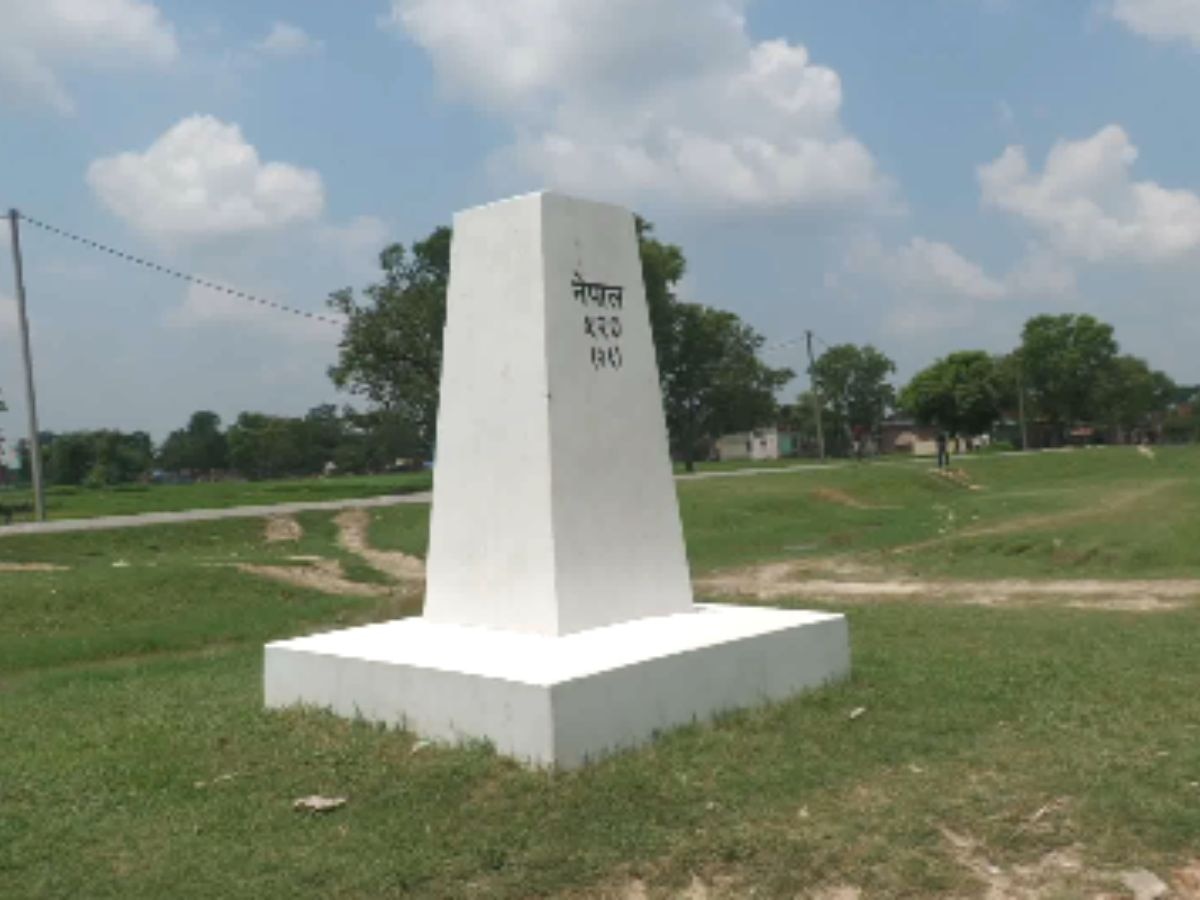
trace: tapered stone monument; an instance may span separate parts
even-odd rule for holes
[[[844,676],[850,669],[845,617],[824,613],[694,604],[677,505],[633,217],[622,208],[540,192],[466,211],[455,217],[440,404],[424,616],[273,643],[265,648],[265,700],[270,708],[302,703],[405,727],[438,741],[490,740],[498,751],[535,764],[568,767],[647,740],[658,731],[739,707],[775,700]]]

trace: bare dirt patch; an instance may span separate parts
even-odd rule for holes
[[[1068,896],[1093,896],[1116,883],[1112,873],[1091,869],[1085,865],[1080,847],[1072,846],[1049,852],[1033,863],[1002,868],[988,859],[985,848],[971,837],[942,828],[942,835],[956,861],[971,871],[984,887],[983,897],[989,900],[1040,900],[1047,897]]]
[[[1017,579],[976,580],[930,580],[885,576],[881,571],[847,561],[811,560],[798,563],[775,563],[724,572],[697,579],[696,586],[702,592],[718,596],[745,597],[767,601],[791,598],[821,599],[842,602],[879,602],[902,601],[947,603],[984,606],[1027,605],[1053,602],[1073,608],[1119,611],[1155,612],[1179,609],[1200,598],[1200,579],[1126,580],[1039,580]]]
[[[290,557],[290,561],[299,565],[277,565],[238,563],[230,564],[239,571],[298,587],[341,596],[383,597],[405,592],[424,578],[424,563],[420,560],[402,553],[377,550],[370,546],[368,539],[370,516],[366,509],[351,509],[340,513],[334,520],[338,530],[338,544],[344,550],[360,558],[374,569],[400,582],[400,586],[372,584],[348,579],[340,561],[312,555]],[[292,516],[279,516],[267,520],[266,539],[268,543],[297,541],[303,536],[303,528]]]
[[[1176,896],[1182,900],[1200,900],[1200,858],[1175,870],[1172,874],[1172,883],[1176,892]]]
[[[681,890],[666,891],[654,890],[642,879],[636,878],[617,888],[601,888],[587,892],[586,895],[604,900],[650,900],[655,897],[668,898],[672,900],[734,900],[748,895],[745,887],[729,877],[718,877],[708,882],[695,874],[687,887]]]
[[[831,504],[859,510],[876,510],[895,509],[899,507],[874,505],[861,500],[839,489],[825,487],[812,490],[811,495],[815,498]]]
[[[70,567],[45,563],[24,563],[0,562],[0,573],[28,573],[33,572],[42,573],[68,571]]]
[[[370,513],[363,509],[351,509],[341,513],[333,520],[339,529],[338,542],[343,549],[360,557],[370,566],[380,572],[402,581],[418,581],[424,579],[425,569],[423,560],[397,551],[381,551],[370,546],[369,537]]]
[[[317,558],[296,566],[279,566],[252,564],[234,564],[234,568],[241,572],[269,579],[293,586],[340,596],[356,596],[379,597],[391,595],[392,589],[387,586],[354,581],[347,578],[340,563],[335,560]]]
[[[302,538],[304,533],[303,529],[295,516],[274,516],[266,520],[264,535],[264,540],[269,544],[296,542]]]

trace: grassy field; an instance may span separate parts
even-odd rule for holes
[[[265,713],[261,708],[261,644],[268,639],[411,612],[420,587],[388,578],[374,562],[341,546],[329,514],[304,514],[286,542],[266,543],[262,521],[244,520],[124,532],[0,538],[0,896],[126,897],[640,896],[866,896],[1127,896],[1121,873],[1145,867],[1183,896],[1200,889],[1200,586],[1183,581],[1200,577],[1200,452],[1110,450],[968,460],[949,478],[914,464],[879,464],[680,483],[679,490],[691,561],[704,595],[787,571],[829,582],[823,595],[789,597],[786,577],[773,603],[845,610],[851,621],[855,673],[848,682],[772,707],[673,732],[652,746],[567,775],[528,772],[480,747],[459,750],[419,745],[410,736],[312,713]],[[428,510],[417,505],[371,512],[369,541],[383,551],[423,554]],[[1159,607],[1080,605],[1062,580],[1119,583],[1133,596],[1168,578],[1182,588]],[[336,594],[261,574],[310,568],[320,556],[363,594]],[[1050,586],[1050,592],[973,605],[979,582],[1019,579]],[[348,797],[346,807],[322,817],[292,811],[292,799],[312,792]],[[843,596],[838,588],[860,583],[928,585],[917,596]]]
[[[101,516],[134,514],[144,512],[162,512],[303,501],[319,501],[378,496],[427,490],[431,484],[431,476],[427,471],[370,476],[346,476],[254,482],[236,481],[179,485],[128,485],[98,489],[58,486],[48,489],[46,499],[48,519],[91,518]],[[14,522],[31,521],[32,492],[26,490],[0,490],[0,507],[21,508],[13,517]]]

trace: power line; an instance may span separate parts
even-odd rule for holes
[[[767,345],[762,348],[762,352],[768,353],[786,349],[801,344],[805,344],[809,339],[814,340],[827,349],[831,348],[827,342],[814,332],[806,332],[806,334],[789,338]]]
[[[108,254],[122,260],[198,286],[282,312],[310,319],[339,327],[343,326],[344,321],[283,304],[154,262],[28,216],[24,213],[18,213],[20,219],[46,232]]]

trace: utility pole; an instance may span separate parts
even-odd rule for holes
[[[32,358],[27,314],[19,231],[19,212],[15,209],[10,209],[8,214],[10,229],[15,288],[25,376],[26,400],[29,434],[29,445],[34,492],[36,520],[42,521],[46,520],[41,450],[37,417]]]
[[[809,361],[810,391],[812,398],[817,437],[819,458],[825,460],[825,443],[824,439],[820,400],[814,377],[814,369],[815,365],[812,346],[813,334],[811,330],[805,330],[807,353]]]
[[[1023,361],[1019,353],[1017,356],[1017,379],[1018,401],[1018,410],[1022,445],[1021,448],[1022,452],[1029,450],[1025,408],[1025,397],[1023,373]]]

